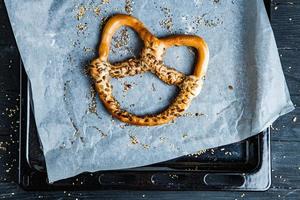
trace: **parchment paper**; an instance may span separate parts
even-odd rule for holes
[[[61,0],[45,0],[41,1],[31,0],[6,0],[6,5],[20,52],[32,86],[35,118],[46,161],[48,176],[50,182],[70,177],[86,171],[108,170],[135,167],[167,160],[200,150],[236,142],[256,134],[268,127],[275,119],[293,109],[282,70],[274,38],[262,0],[196,0],[192,1],[172,0],[157,1],[153,0]],[[172,123],[155,127],[145,127],[129,126],[111,117],[106,111],[92,89],[90,77],[85,74],[86,65],[96,56],[103,20],[115,13],[124,13],[131,14],[140,19],[157,37],[172,34],[197,34],[207,41],[210,51],[209,67],[203,90],[193,102],[186,115],[177,119]],[[168,86],[149,73],[113,81],[115,95],[123,107],[136,114],[155,113],[166,107],[176,94],[176,87]],[[123,60],[138,54],[141,44],[133,31],[122,29],[115,35],[110,57],[111,61]],[[192,50],[183,47],[169,49],[164,62],[169,65],[188,74],[193,71],[194,54]]]

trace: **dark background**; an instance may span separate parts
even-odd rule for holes
[[[18,145],[19,107],[19,64],[20,60],[18,51],[7,15],[3,0],[0,0],[0,199],[4,198],[23,199],[41,198],[58,199],[81,199],[86,198],[93,199],[160,199],[164,200],[171,199],[231,199],[235,200],[244,199],[258,200],[265,199],[285,199],[300,200],[300,65],[300,0],[273,0],[271,11],[271,22],[275,35],[284,71],[290,91],[292,100],[297,108],[292,112],[282,117],[273,124],[271,140],[272,154],[272,184],[270,189],[266,192],[150,192],[138,191],[134,192],[128,191],[109,191],[73,192],[69,191],[47,192],[25,192],[14,183],[17,177]]]

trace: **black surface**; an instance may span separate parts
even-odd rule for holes
[[[300,140],[300,77],[300,38],[299,34],[300,30],[300,0],[272,0],[271,21],[278,44],[279,51],[293,102],[296,104],[296,110],[282,117],[273,124],[272,144],[272,187],[266,192],[252,192],[250,193],[238,192],[229,193],[225,192],[141,192],[112,192],[108,191],[96,192],[66,192],[62,191],[54,192],[26,192],[22,190],[15,184],[10,182],[16,180],[17,170],[17,150],[18,146],[17,141],[18,124],[19,78],[19,56],[4,6],[2,0],[0,2],[0,117],[0,198],[26,199],[39,198],[60,199],[65,198],[74,199],[79,198],[100,199],[198,199],[202,198],[211,199],[293,199],[299,199],[300,193],[300,154],[299,150]]]

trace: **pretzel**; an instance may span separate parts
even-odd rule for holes
[[[110,18],[103,29],[102,38],[99,48],[99,57],[92,61],[89,68],[90,74],[95,83],[95,87],[103,104],[112,116],[123,122],[134,125],[143,126],[152,126],[161,125],[169,122],[184,113],[191,103],[192,99],[198,95],[201,89],[207,68],[209,53],[207,45],[203,39],[197,36],[187,35],[176,35],[163,38],[158,38],[148,31],[144,24],[134,17],[122,14],[118,14]],[[122,78],[128,76],[132,76],[150,71],[167,84],[171,85],[175,85],[179,87],[180,91],[178,95],[167,109],[160,113],[155,115],[149,115],[139,116],[128,112],[122,109],[112,93],[112,87],[110,83],[110,78]],[[144,47],[138,60],[134,58],[115,64],[111,64],[108,59],[111,41],[113,34],[122,26],[127,26],[136,31],[144,43]],[[188,76],[163,64],[163,57],[167,48],[173,46],[189,46],[197,49],[197,58],[193,75]]]

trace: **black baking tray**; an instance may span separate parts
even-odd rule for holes
[[[136,190],[233,190],[262,191],[267,190],[270,186],[271,181],[270,162],[270,134],[268,130],[241,142],[217,148],[207,150],[205,153],[185,156],[165,162],[139,168],[123,170],[105,171],[101,171],[93,173],[84,173],[72,178],[67,179],[50,184],[47,179],[46,168],[41,144],[38,137],[31,104],[30,84],[22,66],[21,78],[22,82],[21,87],[21,97],[20,144],[19,167],[19,183],[24,189],[31,190],[94,190],[117,189]]]
[[[50,184],[47,179],[45,162],[37,132],[32,109],[30,84],[25,73],[24,68],[21,63],[20,78],[21,82],[20,121],[20,140],[19,163],[19,183],[25,190],[106,190],[110,189],[127,190],[202,190],[249,191],[265,191],[271,186],[270,139],[270,130],[268,129],[252,137],[240,142],[208,150],[205,153],[185,156],[165,162],[133,169],[106,171],[100,171],[93,173],[84,173],[75,177],[55,182]],[[269,13],[270,1],[266,0],[267,9]]]

